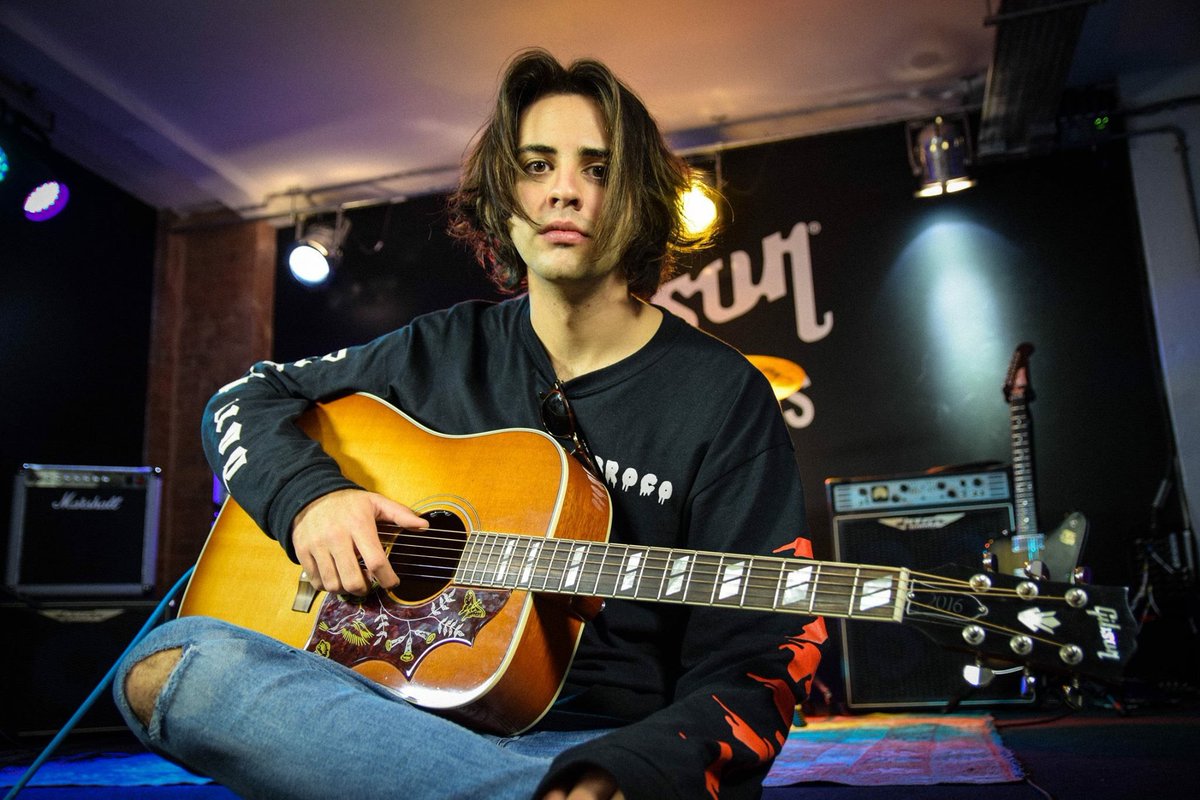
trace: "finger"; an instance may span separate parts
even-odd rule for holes
[[[354,541],[367,575],[385,588],[393,588],[401,582],[392,565],[382,544],[378,533],[373,530],[365,533],[356,533]]]
[[[408,529],[423,530],[429,526],[428,520],[420,516],[410,508],[381,495],[376,495],[374,499],[376,503],[376,511],[378,519],[385,519],[401,527]]]
[[[605,771],[593,769],[584,773],[576,782],[567,796],[565,800],[613,800],[614,796],[619,794],[617,786],[612,776]]]
[[[310,574],[310,581],[316,589],[325,591],[336,592],[340,590],[337,569],[333,559],[327,552],[313,555],[315,563],[315,571]]]
[[[332,558],[335,564],[340,587],[339,591],[361,596],[365,594],[369,587],[354,540],[348,538],[331,551]]]

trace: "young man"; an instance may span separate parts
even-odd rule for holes
[[[716,552],[803,555],[804,506],[790,439],[768,384],[740,354],[647,302],[681,250],[696,244],[684,234],[677,205],[688,171],[668,150],[643,104],[600,63],[582,60],[565,69],[542,50],[518,55],[505,74],[494,113],[466,165],[462,186],[451,202],[451,232],[471,244],[500,287],[526,293],[500,304],[469,302],[423,317],[367,345],[292,364],[261,363],[213,396],[203,421],[206,452],[234,498],[303,568],[315,588],[355,595],[401,583],[379,539],[379,522],[419,531],[429,524],[402,502],[355,486],[316,442],[289,424],[314,403],[361,391],[379,396],[428,428],[454,436],[514,427],[541,428],[549,402],[560,417],[548,429],[587,461],[611,493],[614,542]],[[587,627],[557,703],[531,731],[511,738],[480,734],[410,705],[366,678],[330,660],[214,620],[190,616],[162,626],[127,659],[115,685],[118,703],[142,741],[250,797],[484,797],[570,799],[755,797],[816,669],[823,628],[819,619],[735,610],[613,600]]]

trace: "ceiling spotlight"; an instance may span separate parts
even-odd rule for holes
[[[341,249],[350,228],[350,223],[339,210],[333,225],[325,223],[315,223],[304,228],[301,235],[302,221],[297,219],[297,238],[288,255],[288,264],[293,277],[299,282],[308,286],[316,286],[325,283],[336,269],[341,257]]]
[[[915,197],[930,197],[957,192],[974,186],[976,182],[968,175],[967,166],[972,160],[969,125],[966,116],[961,115],[961,124],[939,116],[929,123],[909,123],[907,130],[909,159],[914,174],[922,182],[915,193]]]
[[[69,191],[66,184],[51,180],[43,183],[34,188],[26,197],[24,204],[24,213],[26,218],[32,221],[42,221],[50,219],[62,211],[69,199]]]

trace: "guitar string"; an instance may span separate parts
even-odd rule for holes
[[[595,547],[613,547],[619,550],[642,554],[648,559],[656,559],[668,564],[681,552],[727,560],[731,555],[779,565],[807,564],[827,570],[840,569],[849,572],[898,572],[903,568],[889,565],[850,564],[839,562],[810,559],[792,559],[771,555],[729,554],[701,551],[679,551],[664,547],[646,547],[599,541],[544,538],[521,534],[503,534],[476,532],[469,535],[463,532],[443,529],[429,529],[414,532],[401,529],[393,534],[395,544],[399,544],[403,538],[411,540],[413,550],[443,551],[447,555],[430,557],[443,559],[448,565],[459,565],[472,537],[480,534],[501,537],[501,541],[549,543],[550,548],[542,547],[538,559],[548,558],[552,563],[547,567],[553,569],[556,558],[567,562],[571,554],[554,552],[546,554],[547,549],[556,551],[581,545]],[[941,582],[942,590],[949,590],[965,585],[964,594],[979,594],[963,580],[910,569],[909,576],[933,583]],[[480,549],[488,549],[487,558],[473,571],[486,573],[489,560],[498,556],[496,543],[485,543]],[[1016,590],[1005,587],[990,587],[989,593],[1016,595]],[[703,577],[712,577],[721,573],[720,564],[701,564],[716,567]],[[422,535],[430,531],[455,534],[455,536],[431,537]],[[430,543],[448,543],[446,547],[422,546]],[[1050,599],[1061,600],[1065,598],[1050,596]],[[398,552],[394,545],[392,552]]]
[[[455,546],[440,548],[449,555],[437,556],[431,552],[439,548],[428,545],[439,540],[435,538],[414,534],[410,536],[423,546],[414,549],[425,551],[425,556],[430,559],[440,558],[445,563],[440,569],[450,570],[461,562],[464,542],[460,537],[441,539]],[[862,578],[876,572],[899,572],[900,568],[874,565],[841,565],[837,562],[812,562],[813,566],[828,571],[842,570],[847,577]],[[948,579],[938,575],[909,570],[910,577],[923,580],[931,584],[938,584],[941,592],[974,595],[980,593],[959,579]],[[569,554],[551,552],[547,554],[539,553],[539,561],[549,560],[549,564],[533,571],[539,576],[560,567],[569,567]],[[659,553],[634,548],[634,552],[643,553],[648,564],[641,569],[661,569],[674,558],[668,548]],[[769,587],[776,585],[779,576],[763,575],[764,569],[750,570],[749,583],[758,577],[762,586]],[[515,538],[548,542],[554,545],[550,550],[556,551],[565,545],[573,546],[581,542],[574,540],[540,539],[536,537],[520,536]],[[721,572],[719,564],[701,564],[716,568],[712,571],[692,569],[691,576],[712,580]],[[490,569],[488,562],[494,557],[499,564],[498,554],[489,552],[487,559],[469,572],[486,574]],[[772,556],[749,556],[759,562],[772,561],[781,566],[797,562]],[[1003,587],[994,587],[989,590],[992,596],[1016,595],[1015,590]],[[594,570],[582,566],[583,574],[588,575],[605,570],[602,564]],[[1064,599],[1051,595],[1044,595],[1038,598],[1047,601]],[[583,542],[584,545],[607,546],[605,542]],[[495,550],[495,544],[487,544],[484,549]],[[548,577],[543,583],[543,590],[550,585]],[[721,554],[712,554],[719,561]],[[528,554],[520,552],[518,559]],[[430,563],[429,569],[439,569]],[[393,546],[393,553],[399,549]],[[559,566],[558,560],[565,562]]]
[[[608,556],[602,556],[600,564],[594,567],[580,566],[572,587],[563,587],[563,580],[570,568],[569,553],[550,552],[544,550],[559,551],[562,546],[580,544],[580,540],[545,539],[522,535],[498,534],[510,541],[534,541],[553,544],[539,553],[536,562],[542,563],[528,571],[528,580],[463,580],[459,582],[514,589],[520,588],[565,593],[586,594],[588,582],[592,577],[592,592],[599,591],[599,585],[606,571],[604,561]],[[422,535],[424,532],[396,532],[395,539],[412,538],[419,546],[411,549],[423,552],[426,559],[441,559],[442,565],[426,564],[416,565],[433,571],[427,573],[406,572],[408,578],[427,578],[448,581],[453,580],[463,556],[465,533],[460,531],[438,531],[453,533],[454,537],[433,537]],[[813,566],[821,571],[814,594],[842,598],[847,590],[861,586],[862,578],[883,577],[874,573],[899,576],[900,568],[887,566],[857,565],[811,561]],[[965,581],[910,570],[910,591],[935,592],[946,595],[978,596],[980,592],[973,589]],[[742,595],[774,593],[781,588],[779,575],[760,567],[750,569]],[[654,576],[661,582],[672,576],[666,569],[673,559],[669,548],[656,552],[634,548],[634,552],[643,553],[645,562],[637,571],[642,574],[662,570],[662,574]],[[500,565],[499,553],[489,552],[487,558],[475,568],[466,570],[466,577],[476,578],[484,577]],[[688,578],[715,582],[722,573],[719,564],[702,564],[701,569],[692,568]],[[1013,588],[993,587],[987,591],[987,596],[1006,598],[1019,596]],[[781,567],[795,563],[806,563],[765,556],[750,556],[759,562],[768,561]],[[615,570],[612,574],[614,596],[621,596],[615,585],[626,574]],[[1043,594],[1036,599],[1046,602],[1060,602],[1066,598]],[[454,546],[440,548],[430,546],[430,542],[449,542]],[[818,604],[825,609],[828,602],[813,601],[811,608],[814,612]],[[485,543],[481,549],[496,551],[495,543]],[[430,551],[441,549],[449,555],[443,556],[432,555]],[[584,545],[609,546],[606,542],[583,542]],[[529,554],[516,553],[518,563]],[[403,549],[393,542],[392,553]],[[619,553],[628,546],[617,544]],[[778,604],[772,604],[769,608],[778,608]],[[838,582],[839,577],[849,580]],[[543,578],[538,588],[538,578]]]
[[[936,615],[940,619],[924,619],[920,620],[931,624],[935,623],[950,626],[957,624],[974,624],[987,631],[1008,636],[1028,636],[1030,640],[1051,648],[1060,647],[1061,643],[1045,636],[1008,626],[1002,623],[950,611],[934,604],[920,602],[914,598],[906,603],[906,607],[921,609]],[[818,607],[801,609],[806,613],[823,614],[830,616],[862,620],[882,619],[893,622],[892,616],[872,616],[868,614],[854,614],[853,609],[841,610],[845,607],[842,603],[835,608]],[[710,601],[705,603],[693,602],[688,604],[723,608],[736,607],[731,604],[725,604]],[[420,575],[405,572],[406,577],[425,577],[445,579],[445,574]],[[754,605],[750,607],[767,611],[779,611],[778,606],[762,606]],[[911,622],[916,615],[911,611],[904,616]],[[1011,658],[1020,660],[1021,656],[1013,652]],[[917,592],[931,592],[927,589],[911,589]],[[840,598],[845,596],[832,591],[825,594],[836,594]],[[993,656],[1003,659],[1010,654]],[[669,597],[664,602],[674,602]],[[813,606],[823,606],[818,602]],[[644,599],[663,599],[645,597]],[[918,580],[915,584],[924,583]],[[482,588],[497,588],[486,586]]]

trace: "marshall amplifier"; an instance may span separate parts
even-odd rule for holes
[[[143,596],[153,590],[156,562],[157,534],[161,493],[161,469],[150,467],[100,467],[27,464],[15,477],[5,586],[16,594],[26,596]]]
[[[869,478],[828,478],[825,483],[831,513],[835,555],[837,561],[904,567],[920,570],[951,564],[982,568],[982,558],[987,542],[1014,527],[1014,507],[1006,468],[976,470],[945,469],[937,472]],[[842,669],[849,708],[890,708],[1028,702],[1033,698],[1022,695],[1020,669],[1012,674],[997,674],[989,686],[974,688],[964,681],[962,670],[974,661],[969,654],[945,650],[915,628],[902,624],[842,620]]]

